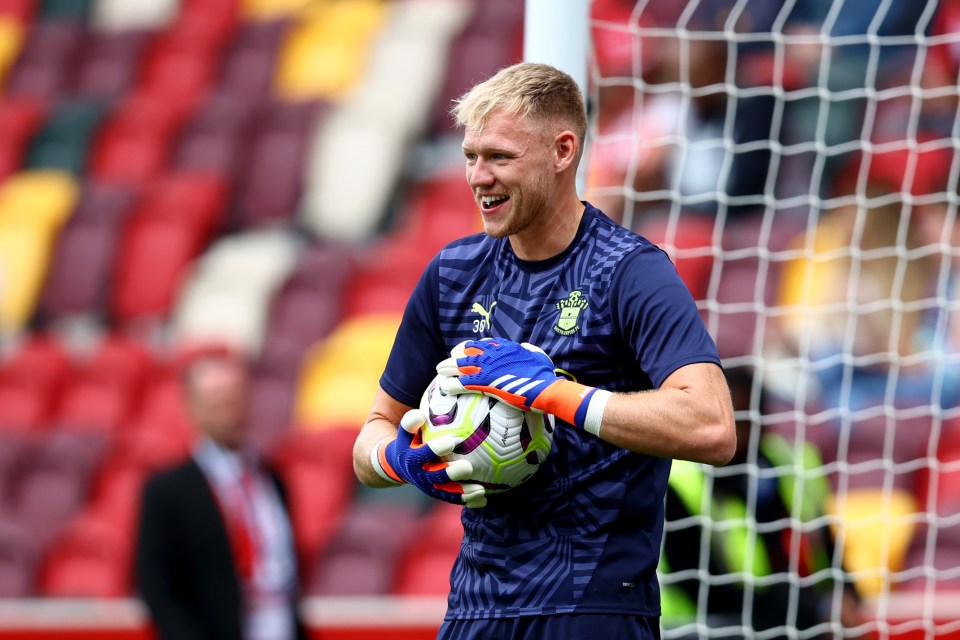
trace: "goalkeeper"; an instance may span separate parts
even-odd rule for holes
[[[715,346],[690,295],[667,256],[653,244],[623,228],[578,196],[575,182],[587,125],[583,96],[570,76],[547,65],[522,63],[504,69],[457,100],[453,113],[464,130],[463,145],[467,181],[479,210],[485,232],[449,243],[429,264],[409,300],[368,419],[354,445],[354,464],[359,480],[374,488],[410,483],[437,499],[463,504],[464,541],[451,575],[451,592],[439,638],[654,638],[659,636],[659,590],[656,575],[664,519],[663,502],[672,457],[723,465],[734,453],[735,435],[730,396]],[[551,457],[529,482],[504,494],[485,496],[481,487],[469,483],[469,463],[440,464],[437,457],[454,445],[426,447],[414,436],[424,419],[415,408],[439,365],[457,377],[449,391],[479,390],[522,408],[551,413],[558,418]],[[524,340],[543,348],[549,359],[520,348]]]

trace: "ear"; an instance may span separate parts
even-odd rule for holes
[[[574,165],[579,145],[576,135],[571,130],[565,130],[558,133],[554,141],[555,161],[555,171],[558,173],[562,172]]]

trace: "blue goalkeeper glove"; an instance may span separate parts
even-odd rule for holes
[[[443,383],[443,391],[453,395],[467,391],[477,391],[496,398],[522,410],[551,414],[594,435],[598,435],[604,409],[611,392],[573,382],[557,375],[552,360],[543,350],[529,343],[519,343],[502,338],[490,338],[477,341],[469,341],[462,343],[453,349],[451,358],[440,363],[437,368],[438,372],[452,377]]]
[[[441,457],[451,453],[459,442],[454,436],[440,436],[427,444],[422,441],[421,430],[426,421],[421,410],[414,409],[407,412],[401,420],[397,436],[383,439],[371,451],[371,463],[375,471],[384,479],[394,484],[411,484],[432,498],[455,504],[462,504],[468,507],[483,507],[486,503],[485,490],[481,485],[469,483],[463,484],[457,481],[468,478],[474,469],[468,460],[442,461]]]

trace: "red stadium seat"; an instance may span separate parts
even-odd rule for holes
[[[45,116],[45,109],[42,102],[29,99],[20,99],[6,98],[0,101],[0,182],[16,171],[22,166],[26,150],[32,138],[39,128]]]
[[[96,180],[136,186],[156,173],[166,165],[172,135],[179,125],[178,115],[165,98],[141,94],[135,94],[121,101],[99,130],[90,154],[89,173]]]
[[[52,597],[116,598],[129,595],[131,588],[131,547],[132,537],[129,531],[122,530],[108,522],[88,514],[83,514],[72,522],[67,530],[56,540],[44,561],[41,571],[39,590],[41,595]]]
[[[10,359],[0,367],[0,430],[31,430],[42,426],[51,415],[57,401],[63,382],[69,374],[71,366],[67,354],[57,341],[42,334],[32,334],[12,355]]]
[[[140,398],[141,393],[152,369],[151,357],[145,347],[138,343],[118,336],[109,336],[99,343],[88,361],[76,367],[75,372],[61,397],[56,419],[60,424],[75,429],[112,432],[128,421]]]
[[[192,0],[181,4],[174,24],[168,28],[172,31],[183,32],[208,43],[212,51],[219,52],[231,38],[238,25],[240,0]]]
[[[319,554],[339,528],[342,517],[349,507],[356,485],[353,474],[351,453],[357,430],[345,428],[314,431],[289,430],[275,445],[270,456],[286,485],[290,513],[297,544],[298,554],[305,568],[313,567]]]
[[[394,594],[407,596],[446,595],[450,588],[450,573],[454,562],[460,549],[463,529],[460,519],[462,508],[439,502],[418,524],[418,533],[413,538],[412,544],[407,548],[400,563]]]
[[[0,15],[9,16],[14,18],[22,23],[28,23],[33,19],[37,11],[39,0],[0,0]]]
[[[192,112],[215,78],[219,58],[218,43],[199,36],[194,30],[198,23],[177,23],[171,28],[159,34],[146,48],[141,64],[140,76],[134,90],[166,102],[179,119]]]
[[[178,291],[186,268],[199,253],[221,220],[226,205],[227,187],[223,179],[209,174],[177,173],[161,177],[148,187],[125,229],[113,274],[111,310],[120,323],[146,318],[165,318]]]

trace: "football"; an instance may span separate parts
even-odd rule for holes
[[[441,390],[441,382],[446,376],[438,375],[430,384],[422,397],[420,408],[426,418],[422,434],[423,441],[428,442],[442,435],[452,435],[462,442],[454,448],[453,452],[443,457],[446,462],[464,458],[473,465],[473,474],[462,483],[472,482],[484,486],[488,494],[500,493],[521,485],[532,477],[549,455],[553,441],[554,427],[553,416],[520,410],[496,399],[477,392],[450,395]]]

